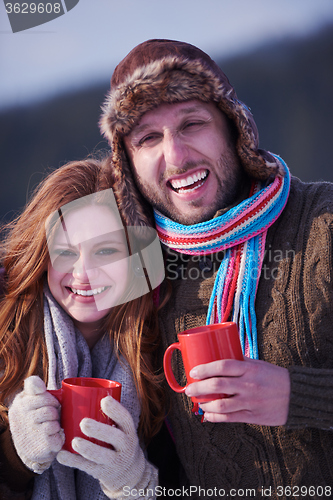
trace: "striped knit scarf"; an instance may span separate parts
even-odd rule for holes
[[[277,176],[272,183],[264,187],[258,182],[254,182],[251,188],[250,197],[225,213],[208,221],[189,226],[178,224],[155,210],[156,227],[160,239],[163,244],[178,252],[191,255],[202,255],[225,251],[225,255],[217,274],[210,300],[207,316],[207,324],[227,321],[231,317],[238,325],[243,353],[258,360],[258,350],[255,308],[255,299],[263,262],[267,230],[275,222],[282,212],[288,199],[290,184],[290,175],[287,166],[282,159],[278,157],[285,169],[285,177]]]

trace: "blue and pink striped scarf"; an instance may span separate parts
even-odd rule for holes
[[[253,182],[249,198],[227,212],[208,221],[189,226],[177,223],[155,211],[156,227],[161,243],[176,251],[191,255],[204,255],[222,251],[226,252],[217,274],[211,296],[207,314],[207,324],[217,323],[227,321],[231,318],[238,326],[243,353],[258,360],[257,325],[256,327],[255,299],[263,262],[267,230],[275,222],[282,212],[288,199],[290,186],[290,176],[288,168],[281,158],[277,157],[285,169],[285,176],[277,176],[272,183],[263,187],[260,182]]]

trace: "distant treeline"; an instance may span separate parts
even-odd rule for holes
[[[246,103],[251,109],[259,129],[261,147],[278,154],[288,163],[292,173],[305,181],[320,180],[333,181],[330,146],[333,134],[332,118],[333,114],[333,28],[329,27],[311,37],[300,39],[289,39],[233,59],[220,61],[220,65],[236,89],[238,98]],[[100,116],[100,106],[109,87],[109,81],[104,81],[97,87],[78,90],[41,103],[37,105],[17,108],[0,113],[1,176],[0,219],[9,221],[25,205],[30,193],[47,172],[71,160],[82,159],[92,152],[108,148],[107,144],[100,136],[97,124]]]

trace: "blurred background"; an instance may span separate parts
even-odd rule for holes
[[[149,38],[165,38],[183,40],[198,46],[210,54],[227,74],[238,95],[251,109],[259,129],[260,146],[282,156],[290,167],[292,173],[305,181],[333,181],[333,171],[330,159],[330,143],[332,139],[333,91],[333,0],[327,0],[203,0],[80,0],[72,10],[46,24],[17,33],[12,33],[4,2],[0,2],[0,150],[1,154],[0,221],[10,220],[22,209],[32,191],[47,172],[69,161],[84,158],[90,153],[107,147],[98,130],[100,107],[109,88],[110,77],[115,66],[135,45]]]

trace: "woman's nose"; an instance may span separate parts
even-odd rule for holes
[[[80,279],[80,281],[89,281],[87,271],[87,264],[84,259],[81,255],[77,260],[73,266],[72,270],[72,274],[74,278]]]
[[[87,255],[81,251],[80,256],[74,264],[72,269],[72,273],[73,277],[81,281],[89,282],[93,279],[98,275],[99,269],[96,265],[96,263],[91,255]]]

